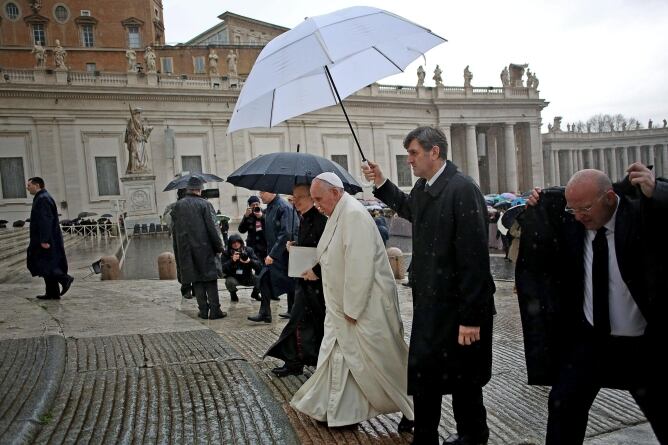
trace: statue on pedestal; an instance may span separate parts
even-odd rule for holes
[[[665,119],[663,119],[663,128],[666,128],[668,124],[668,121]]]
[[[57,69],[66,70],[67,68],[65,64],[65,61],[67,54],[66,50],[61,46],[59,40],[55,40],[56,47],[53,49],[54,55],[54,61]]]
[[[209,51],[208,59],[209,67],[209,75],[212,76],[217,76],[219,75],[218,66],[218,60],[219,58],[217,54],[213,48],[210,48]]]
[[[47,56],[44,47],[37,43],[36,43],[33,48],[32,52],[35,56],[35,64],[36,62],[35,68],[40,68],[42,69],[46,67],[46,62]]]
[[[153,49],[149,46],[145,48],[144,58],[145,62],[147,71],[147,73],[157,73],[156,59],[156,55]]]
[[[648,124],[648,129],[652,129],[653,127],[653,123],[652,119],[649,119]]]
[[[148,154],[145,145],[152,131],[153,127],[144,124],[141,119],[142,108],[130,108],[131,117],[128,121],[125,134],[125,142],[127,146],[128,154],[128,162],[126,174],[137,173],[142,173],[148,171]]]
[[[426,74],[424,69],[422,65],[420,65],[417,70],[417,75],[418,79],[417,86],[420,87],[424,86],[424,82]]]
[[[469,65],[467,65],[464,70],[464,86],[465,88],[469,88],[471,87],[471,83],[473,76],[470,70],[469,69]]]
[[[561,132],[561,125],[562,117],[560,116],[555,116],[553,122],[553,126],[554,132]]]
[[[500,77],[502,84],[503,87],[508,87],[510,84],[508,68],[506,67],[504,67],[500,75]]]
[[[238,77],[237,65],[237,61],[238,57],[234,50],[230,49],[228,54],[227,57],[228,72],[228,76],[233,77]]]
[[[553,131],[553,127],[551,123],[548,123],[548,132],[552,133],[551,132]]]
[[[439,67],[439,65],[436,65],[434,72],[433,78],[434,82],[435,80],[436,86],[442,86],[443,84],[442,75],[442,71]]]
[[[136,72],[136,52],[132,49],[128,49],[127,51],[126,49],[127,67],[127,71],[130,72]]]

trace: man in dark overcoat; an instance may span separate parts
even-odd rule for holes
[[[192,177],[188,182],[185,197],[176,202],[171,213],[173,228],[173,246],[178,272],[178,277],[181,283],[192,283],[193,292],[198,304],[199,311],[198,316],[205,319],[219,319],[225,317],[226,313],[221,311],[220,306],[217,283],[218,275],[215,256],[223,251],[223,245],[216,221],[213,206],[205,199],[201,197],[203,182],[199,177]]]
[[[302,374],[304,365],[317,366],[318,355],[324,331],[325,305],[321,279],[320,266],[316,265],[312,270],[315,280],[296,279],[295,299],[290,314],[290,320],[283,330],[279,338],[269,349],[265,355],[275,357],[284,360],[284,365],[272,369],[273,373],[279,377]],[[296,246],[316,248],[327,222],[327,217],[317,210],[310,195],[310,187],[307,183],[294,186],[293,195],[294,204],[301,218]]]
[[[57,207],[55,201],[45,188],[45,184],[42,178],[34,177],[27,180],[26,188],[33,197],[30,221],[30,240],[27,252],[27,267],[33,276],[40,276],[44,279],[46,290],[44,295],[36,296],[40,299],[58,299],[67,292],[75,278],[67,274],[68,266],[64,248],[64,242],[59,224]]]
[[[264,261],[264,266],[260,273],[260,282],[261,304],[258,315],[248,317],[249,321],[270,323],[272,319],[271,314],[270,300],[278,300],[280,295],[287,293],[290,300],[290,295],[294,295],[294,280],[288,276],[288,254],[286,243],[296,238],[299,227],[299,217],[287,201],[276,194],[260,190],[260,197],[263,203],[267,205],[265,215],[265,236],[267,243],[267,255]]]
[[[411,268],[414,312],[408,362],[408,393],[414,396],[415,414],[414,444],[437,444],[442,394],[452,394],[453,413],[457,426],[457,434],[447,439],[445,443],[467,444],[486,444],[489,436],[482,390],[491,377],[493,316],[495,312],[493,297],[495,289],[489,266],[487,209],[482,193],[472,179],[458,171],[457,166],[446,159],[448,145],[443,132],[431,127],[418,127],[406,136],[404,143],[414,175],[420,178],[408,195],[384,177],[378,165],[372,162],[363,169],[366,179],[375,183],[374,195],[412,223],[413,254]]]
[[[560,215],[552,210],[555,198],[537,188],[529,199],[529,206],[522,218],[521,256],[516,278],[521,307],[529,376],[535,383],[552,385],[548,403],[546,445],[583,443],[591,406],[600,388],[628,389],[650,424],[660,444],[668,444],[668,419],[664,405],[668,393],[665,381],[668,370],[662,353],[668,333],[666,322],[668,295],[665,222],[668,217],[668,183],[655,180],[654,174],[642,164],[634,163],[628,168],[629,176],[615,187],[602,171],[587,169],[575,172],[562,193]],[[535,266],[530,253],[522,244],[542,245],[548,242],[559,244],[556,252],[561,263],[559,268],[550,267],[549,263],[540,262]],[[538,295],[546,283],[551,285],[550,292]],[[568,275],[567,280],[555,279],[556,274]]]

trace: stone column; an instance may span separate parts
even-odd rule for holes
[[[489,176],[489,183],[490,193],[499,193],[498,159],[497,148],[497,132],[495,128],[491,128],[486,131],[487,137],[487,153]]]
[[[642,146],[638,145],[634,147],[634,157],[633,162],[641,162],[642,160],[641,151],[641,147]]]
[[[478,162],[477,147],[475,125],[471,124],[467,124],[466,127],[466,172],[478,185],[480,182],[480,178]]]
[[[453,149],[451,135],[451,129],[450,125],[446,124],[443,124],[439,123],[439,127],[443,132],[446,138],[446,140],[448,144],[447,156],[447,160],[452,161],[453,159]]]
[[[594,163],[593,151],[592,149],[588,149],[587,151],[586,149],[586,154],[587,164],[588,168],[595,168]]]
[[[653,144],[650,144],[648,147],[648,160],[647,164],[650,165],[654,165],[656,164],[655,157],[655,149]]]
[[[544,176],[544,171],[542,151],[542,142],[540,134],[540,126],[538,122],[529,122],[529,138],[530,142],[532,178],[533,183],[532,186],[544,186],[545,179]]]
[[[553,154],[553,166],[554,170],[553,179],[553,185],[561,185],[561,181],[560,160],[560,151],[554,151]]]
[[[505,184],[507,192],[514,192],[518,191],[519,185],[518,186],[517,165],[516,152],[514,128],[514,123],[506,123],[504,127],[504,142],[505,150],[504,154],[505,158],[505,171],[506,177]]]
[[[584,163],[583,150],[577,150],[576,154],[577,156],[577,170],[580,170],[584,168]]]
[[[606,171],[605,154],[604,149],[598,149],[598,169],[602,171]]]
[[[622,147],[622,157],[623,169],[626,170],[630,164],[629,162],[628,151],[628,147]]]
[[[569,150],[568,153],[568,177],[572,176],[575,171],[576,165],[575,167],[576,158],[575,160],[574,150]]]
[[[668,174],[668,145],[664,144],[663,145],[661,151],[662,166],[663,170],[661,173],[662,176],[667,176]]]
[[[616,153],[616,147],[611,147],[609,151],[611,156],[611,170],[609,174],[610,179],[614,182],[618,180],[618,169]]]

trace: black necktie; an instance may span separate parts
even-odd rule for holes
[[[426,182],[424,187],[424,191],[427,192],[429,191],[430,187],[429,183]]]
[[[592,275],[593,297],[593,312],[594,328],[597,333],[604,335],[608,335],[610,331],[608,291],[609,291],[608,252],[608,245],[606,235],[606,228],[602,226],[597,232],[592,244],[593,250]]]

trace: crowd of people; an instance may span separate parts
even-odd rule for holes
[[[266,354],[284,361],[271,371],[278,377],[303,374],[304,366],[316,366],[315,371],[293,396],[291,407],[331,427],[355,424],[384,413],[402,412],[399,431],[412,431],[414,444],[438,444],[443,395],[450,394],[457,432],[444,443],[461,445],[486,444],[491,436],[482,390],[492,377],[492,337],[495,312],[495,285],[490,270],[488,204],[476,183],[447,158],[448,144],[440,129],[419,126],[404,138],[404,147],[417,182],[408,194],[387,179],[378,164],[370,160],[362,169],[375,197],[411,223],[413,249],[410,282],[414,306],[410,344],[405,343],[396,285],[385,250],[388,235],[387,224],[380,214],[373,215],[357,200],[345,192],[341,179],[333,173],[321,173],[309,184],[295,185],[290,202],[269,190],[250,197],[238,230],[247,237],[234,233],[228,236],[229,225],[201,195],[203,180],[193,176],[167,213],[183,296],[196,298],[201,319],[224,318],[216,281],[223,276],[232,302],[238,301],[238,286],[252,286],[251,298],[261,301],[258,313],[247,320],[258,323],[272,323],[271,301],[287,295],[288,311],[278,315],[290,319]],[[516,281],[524,332],[529,384],[550,385],[546,444],[582,444],[591,405],[601,387],[629,390],[662,444],[668,443],[668,424],[661,405],[665,395],[666,364],[658,352],[665,337],[667,244],[663,223],[668,215],[668,185],[643,164],[633,163],[624,182],[614,185],[602,171],[588,169],[577,172],[564,188],[534,189],[516,223],[520,226]],[[31,178],[26,186],[34,197],[28,264],[32,274],[45,277],[46,298],[58,298],[71,286],[53,202],[40,178]],[[315,263],[298,277],[289,276],[289,253],[298,247],[315,249]]]

